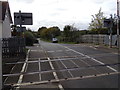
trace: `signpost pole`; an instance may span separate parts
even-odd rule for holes
[[[19,14],[20,20],[20,34],[22,31],[22,21],[21,10],[19,10]]]
[[[117,0],[117,47],[119,50],[119,0]]]
[[[2,82],[3,81],[2,78],[2,37],[0,37],[0,90],[1,90],[3,85]],[[1,28],[0,28],[1,31],[3,29]]]
[[[2,26],[3,21],[2,20],[2,15],[0,18],[0,32],[1,30],[0,35],[0,90],[2,89],[3,85],[3,81],[2,76],[3,78],[2,73],[2,32],[3,24]],[[0,1],[0,12],[2,12],[2,5]]]

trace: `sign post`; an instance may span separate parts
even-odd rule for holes
[[[2,77],[2,37],[0,37],[0,90],[2,89],[2,80],[3,82]],[[0,30],[2,30],[2,27],[0,25]],[[1,34],[0,33],[0,35],[1,35]]]
[[[14,23],[15,25],[20,25],[20,28],[18,28],[18,32],[21,34],[22,33],[24,38],[24,31],[26,31],[24,30],[26,28],[22,27],[22,25],[32,25],[33,24],[33,20],[32,20],[32,13],[21,13],[20,9],[19,12],[16,13],[14,13]],[[21,36],[22,36],[22,35]]]
[[[21,11],[19,11],[19,15],[20,21],[20,30],[22,33],[22,22]]]
[[[17,25],[32,25],[33,23],[32,17],[32,13],[22,13],[20,10],[18,13],[14,13],[14,24]]]
[[[110,33],[109,38],[109,47],[112,48],[112,31],[113,25],[113,21],[112,14],[110,18],[111,19],[105,19],[104,22],[104,27],[110,28],[109,29],[109,35]]]

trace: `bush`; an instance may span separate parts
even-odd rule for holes
[[[26,42],[26,46],[33,46],[34,43],[36,39],[32,32],[28,31],[27,30],[24,34]]]

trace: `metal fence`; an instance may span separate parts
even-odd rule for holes
[[[17,37],[13,37],[15,38],[3,38],[2,41],[2,58],[24,58],[26,54],[25,45],[25,39],[23,38]]]

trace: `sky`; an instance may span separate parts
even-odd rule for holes
[[[39,27],[46,26],[48,28],[54,26],[58,26],[62,31],[64,27],[66,25],[73,25],[80,30],[88,29],[89,23],[91,22],[92,16],[90,15],[94,15],[98,12],[101,7],[103,12],[104,12],[104,16],[109,17],[110,17],[110,14],[116,14],[116,6],[117,8],[116,1],[118,0],[8,0],[9,3],[12,16],[15,15],[12,13],[16,12],[20,12],[18,11],[21,10],[21,12],[28,12],[33,13],[33,25],[27,25],[27,28],[29,28],[35,31],[37,31]]]

